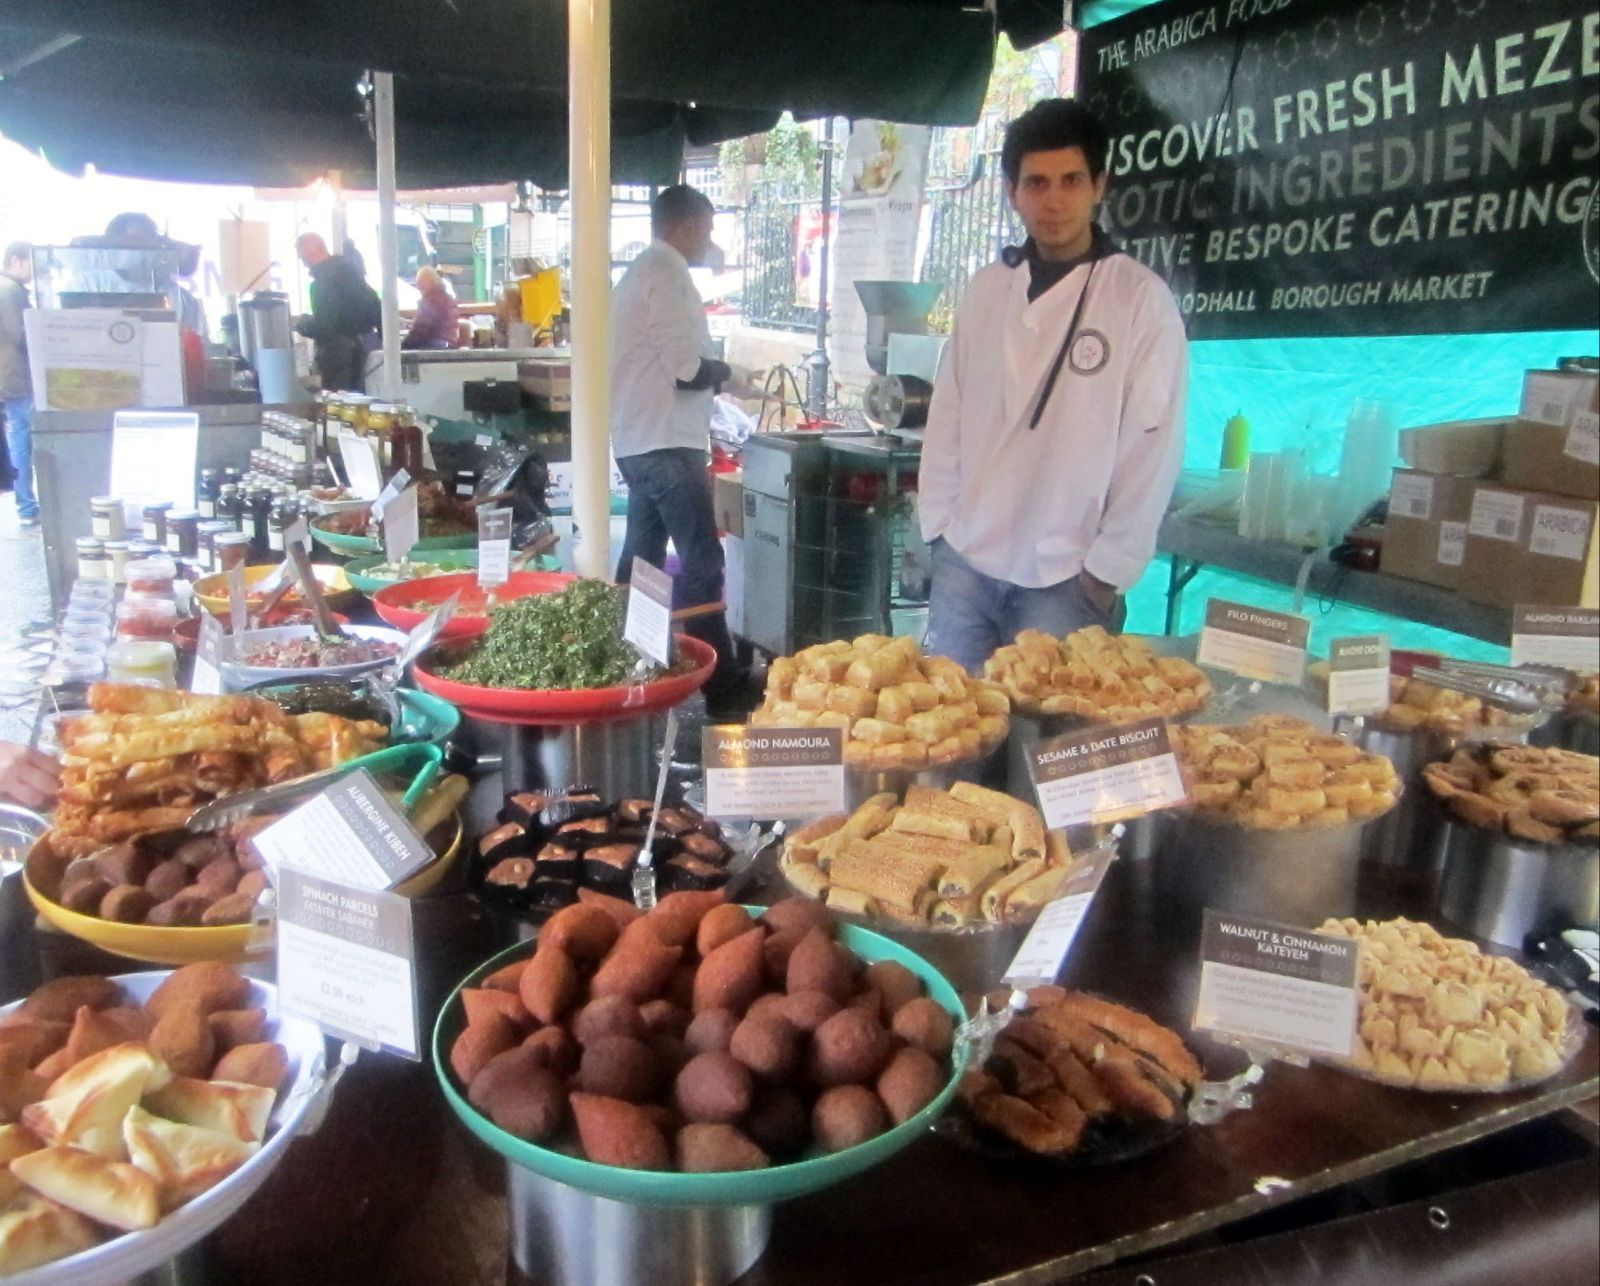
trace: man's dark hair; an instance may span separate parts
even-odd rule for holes
[[[33,248],[29,242],[23,241],[16,241],[5,246],[3,253],[0,257],[0,264],[8,264],[17,258],[31,260]]]
[[[651,204],[651,224],[653,234],[660,236],[687,220],[701,217],[713,210],[712,202],[700,191],[684,184],[676,184],[663,189]]]
[[[159,241],[162,235],[156,221],[147,214],[136,212],[124,212],[113,217],[109,222],[104,233],[105,237],[112,239],[127,239],[136,238]]]
[[[1079,101],[1064,99],[1046,99],[1037,103],[1009,124],[1005,133],[1001,157],[1002,171],[1007,182],[1014,186],[1019,180],[1023,156],[1032,152],[1058,150],[1076,146],[1083,151],[1092,179],[1098,179],[1105,172],[1110,136],[1100,119]]]

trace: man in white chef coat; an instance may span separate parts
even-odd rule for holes
[[[1121,595],[1138,580],[1154,553],[1156,534],[1183,457],[1187,356],[1185,326],[1162,278],[1119,251],[1092,218],[1106,185],[1107,131],[1094,115],[1078,102],[1056,99],[1038,103],[1008,127],[1001,157],[1007,190],[1029,236],[971,279],[936,379],[923,444],[919,486],[920,521],[933,561],[928,647],[976,672],[993,652],[1028,627],[1059,635],[1094,624],[1118,631],[1126,614]]]
[[[712,241],[713,207],[708,198],[690,186],[677,185],[664,189],[652,203],[652,242],[630,265],[613,290],[610,423],[612,448],[629,491],[628,527],[616,579],[627,582],[635,555],[662,568],[669,536],[682,564],[674,585],[675,609],[723,603],[724,557],[716,527],[708,472],[709,426],[715,391],[734,378],[733,368],[715,357],[703,303],[688,270],[709,264],[717,251]],[[736,708],[746,688],[744,671],[737,665],[724,611],[717,611],[687,620],[684,630],[717,649],[718,665],[704,692],[711,717],[743,717],[749,710]]]

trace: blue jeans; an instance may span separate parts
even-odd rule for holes
[[[0,404],[4,411],[7,447],[15,474],[14,493],[19,517],[23,519],[37,518],[39,509],[33,486],[31,433],[34,405],[32,397],[7,398]]]
[[[617,464],[629,489],[626,535],[617,573],[618,583],[628,583],[635,555],[658,568],[664,567],[669,536],[682,567],[674,583],[674,608],[685,608],[724,601],[724,555],[716,530],[706,453],[688,448],[671,448],[618,458]],[[708,687],[708,697],[736,671],[732,641],[723,612],[685,621],[683,631],[713,646],[718,655],[717,673]]]
[[[1120,632],[1126,616],[1125,601],[1119,597],[1110,612],[1104,611],[1085,594],[1078,576],[1044,588],[1026,588],[993,578],[975,569],[942,539],[934,541],[927,650],[954,660],[975,675],[998,648],[1009,643],[1024,629],[1035,629],[1058,637],[1096,623],[1113,633]]]

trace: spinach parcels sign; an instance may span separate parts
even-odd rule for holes
[[[1600,76],[1593,0],[1170,0],[1083,32],[1083,97],[1112,133],[1111,180],[1101,218],[1124,248],[1169,280],[1195,339],[1342,334],[1473,332],[1593,327],[1598,280],[1596,158],[1600,151]]]

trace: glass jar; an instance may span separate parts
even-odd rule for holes
[[[161,688],[176,688],[176,650],[172,642],[141,640],[120,641],[106,650],[105,657],[108,678],[111,682]]]
[[[248,564],[251,550],[251,537],[246,533],[234,529],[217,533],[213,539],[215,571],[219,573],[226,573],[236,566],[244,566]]]
[[[91,532],[93,536],[102,540],[121,540],[125,534],[125,514],[121,499],[111,496],[102,496],[91,499]]]
[[[251,539],[251,547],[254,554],[265,558],[269,551],[269,524],[274,494],[266,486],[260,486],[249,494],[248,516],[245,530]]]
[[[111,564],[103,541],[94,537],[85,537],[76,539],[77,575],[81,581],[109,581],[111,576]]]
[[[183,558],[194,559],[198,557],[198,529],[200,518],[198,510],[174,510],[167,515],[166,548],[168,553]]]
[[[280,495],[275,498],[268,525],[268,536],[269,550],[274,553],[281,554],[286,550],[285,533],[299,514],[293,495]]]
[[[216,507],[221,485],[221,472],[215,468],[201,469],[196,490],[196,508],[202,520],[211,520],[217,517]]]
[[[125,569],[130,557],[130,543],[126,541],[104,541],[104,547],[109,564],[109,578],[112,584],[121,585],[125,580]]]
[[[142,534],[145,539],[161,548],[165,548],[166,534],[166,517],[174,507],[171,502],[160,502],[144,506],[142,510]]]
[[[411,407],[402,405],[397,409],[396,424],[393,434],[394,454],[393,466],[395,470],[404,469],[414,479],[420,478],[426,469],[423,456],[424,434]]]
[[[243,531],[244,502],[238,484],[226,483],[221,487],[217,504],[217,516],[218,520],[227,522],[234,531]]]
[[[219,534],[235,531],[231,523],[220,520],[203,521],[199,524],[197,537],[198,551],[197,558],[202,569],[208,573],[217,570],[214,540]]]
[[[363,394],[348,394],[346,403],[348,424],[360,436],[367,436],[370,430],[369,419],[369,409],[375,400]]]

